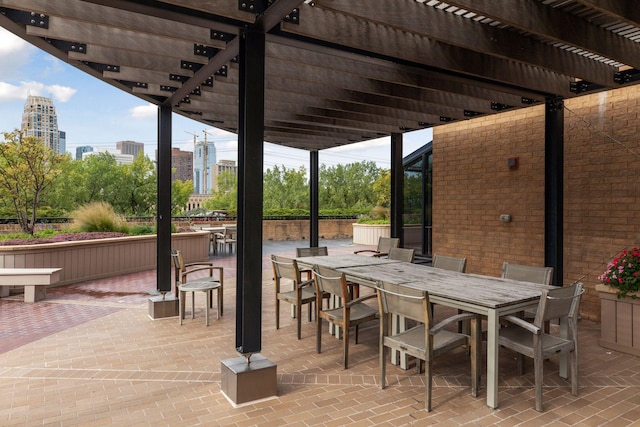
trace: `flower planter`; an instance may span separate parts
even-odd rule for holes
[[[353,243],[363,245],[377,245],[380,237],[390,237],[390,224],[361,224],[353,223]]]
[[[156,269],[157,240],[155,234],[146,236],[131,236],[90,240],[14,246],[0,246],[0,268],[37,268],[58,267],[62,268],[57,286],[140,271]],[[172,234],[172,247],[182,251],[185,262],[208,260],[209,232],[191,232]],[[167,263],[172,261],[167,257]]]
[[[640,294],[635,300],[628,296],[624,298],[618,299],[616,289],[606,285],[598,284],[595,290],[599,292],[601,307],[601,334],[600,345],[606,348],[638,356],[640,356]]]

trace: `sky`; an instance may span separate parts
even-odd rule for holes
[[[153,159],[157,145],[157,110],[156,106],[101,81],[57,59],[0,27],[0,132],[9,132],[19,128],[26,98],[29,94],[52,98],[58,117],[59,130],[66,132],[66,149],[75,158],[75,147],[88,145],[98,149],[115,149],[117,141],[128,140],[145,143],[145,154]],[[216,146],[217,160],[237,160],[237,135],[174,114],[172,120],[172,145],[186,151],[193,151],[194,133],[201,142],[206,131],[208,141],[213,140]],[[380,168],[390,168],[390,139],[388,137],[320,151],[318,163],[330,166],[357,162],[365,160],[376,162]],[[265,170],[276,165],[297,169],[302,166],[309,170],[309,155],[307,151],[265,143],[264,150]],[[403,142],[403,157],[424,145],[432,139],[432,129],[404,133]]]

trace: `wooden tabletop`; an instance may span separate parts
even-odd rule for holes
[[[298,263],[308,266],[318,265],[324,267],[335,268],[333,269],[360,266],[368,266],[379,265],[384,266],[392,264],[400,263],[400,261],[379,258],[354,254],[347,254],[343,255],[314,256],[310,257],[299,257],[295,258]]]

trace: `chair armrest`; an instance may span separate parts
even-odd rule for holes
[[[537,335],[541,335],[542,329],[527,321],[516,316],[509,315],[501,318],[530,332]]]
[[[473,313],[462,313],[447,318],[443,320],[431,328],[430,329],[430,334],[435,334],[441,331],[445,327],[450,324],[459,322],[473,319],[477,317],[477,315]]]
[[[213,262],[194,262],[192,263],[186,263],[185,265],[185,269],[186,267],[195,266],[199,266],[197,265],[204,266],[213,266]]]
[[[350,307],[357,304],[361,303],[366,300],[373,298],[377,298],[377,294],[373,292],[373,294],[366,295],[352,300],[345,304],[345,306]]]
[[[375,250],[365,249],[366,250],[362,250],[354,251],[354,254],[365,253],[369,253],[367,252],[374,253],[379,253]]]
[[[388,255],[388,253],[387,253],[378,252],[372,255],[374,257],[387,257]]]
[[[196,268],[182,273],[181,277],[184,279],[185,278],[190,274],[195,272],[202,271],[209,271],[213,274],[213,270],[218,270],[219,276],[222,277],[223,273],[223,267],[220,267],[208,266],[206,267]]]
[[[298,283],[298,288],[300,288],[300,289],[307,286],[315,285],[314,280],[312,279],[304,281],[302,281],[299,285]]]

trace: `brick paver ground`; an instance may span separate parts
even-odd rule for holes
[[[350,369],[344,370],[341,364],[341,342],[325,334],[322,354],[315,352],[315,324],[303,319],[302,340],[295,340],[295,321],[283,310],[280,330],[275,330],[273,288],[267,255],[276,252],[292,256],[296,242],[265,245],[263,284],[263,355],[278,365],[278,397],[234,409],[220,391],[220,361],[235,357],[235,257],[215,258],[225,269],[225,313],[219,321],[212,312],[210,327],[204,326],[204,295],[196,295],[196,319],[187,318],[181,327],[176,318],[151,320],[148,315],[148,290],[155,288],[155,271],[150,271],[50,289],[45,301],[26,305],[19,294],[0,300],[0,426],[100,426],[104,425],[151,426],[278,426],[471,425],[528,426],[559,425],[610,426],[640,426],[640,358],[601,348],[598,344],[599,324],[582,320],[579,325],[580,351],[580,396],[571,396],[569,384],[557,376],[557,359],[545,362],[544,413],[535,412],[532,364],[528,361],[526,374],[518,377],[512,352],[500,350],[499,409],[488,409],[484,389],[478,398],[471,397],[468,361],[462,349],[434,362],[433,412],[424,412],[424,381],[415,371],[388,366],[388,388],[380,390],[376,324],[361,329],[359,344],[350,346]],[[330,253],[351,252],[355,248],[343,242],[330,243]]]

